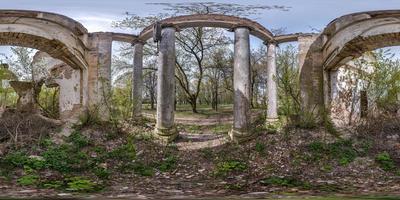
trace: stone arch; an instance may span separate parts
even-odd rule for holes
[[[86,44],[87,31],[80,23],[75,21],[72,19],[62,15],[44,12],[34,11],[10,10],[0,10],[0,45],[15,45],[33,48],[46,52],[53,57],[61,60],[76,69],[84,69],[89,68],[85,58],[86,50]]]
[[[234,16],[225,15],[217,14],[197,14],[193,15],[187,15],[168,18],[160,21],[159,23],[163,26],[172,26],[178,29],[181,29],[193,27],[207,27],[226,28],[232,30],[239,27],[245,27],[250,29],[250,34],[251,34],[265,42],[272,42],[274,39],[273,34],[266,28],[257,22],[251,20],[246,18],[242,18]],[[153,24],[143,29],[138,38],[143,41],[146,41],[152,37],[152,32]]]
[[[360,57],[365,52],[376,49],[389,46],[400,45],[400,10],[387,10],[385,11],[376,11],[356,13],[343,16],[332,21],[317,38],[313,41],[307,54],[304,63],[301,67],[300,75],[301,89],[301,95],[304,109],[317,113],[322,111],[330,105],[330,71],[335,70],[342,65],[353,59]]]

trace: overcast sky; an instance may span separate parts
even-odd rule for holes
[[[261,15],[248,17],[257,21],[269,29],[286,28],[286,33],[307,32],[311,32],[313,28],[321,30],[331,21],[340,16],[351,13],[363,11],[391,9],[400,9],[400,0],[215,0],[212,2],[223,3],[230,3],[258,5],[278,5],[290,7],[290,11],[270,10],[262,11]],[[130,33],[137,34],[129,30],[123,30],[112,28],[110,24],[114,21],[124,19],[126,11],[127,12],[143,16],[162,12],[163,6],[148,5],[145,3],[163,3],[167,2],[171,3],[194,2],[208,2],[213,0],[194,1],[182,0],[81,0],[0,0],[0,9],[12,9],[35,10],[59,13],[72,18],[82,23],[90,32],[103,31],[109,31]],[[252,38],[252,47],[262,43],[257,39]],[[4,47],[0,47],[0,53],[9,53],[8,48]]]
[[[362,11],[390,9],[400,9],[400,0],[215,0],[215,2],[262,5],[281,5],[291,7],[290,11],[285,12],[276,10],[264,11],[262,15],[254,16],[258,22],[268,28],[277,28],[286,27],[288,33],[295,32],[310,32],[312,28],[323,29],[329,22],[336,18],[345,14]],[[0,9],[19,9],[36,10],[60,13],[70,17],[82,23],[90,32],[99,31],[122,31],[126,32],[126,30],[116,30],[111,27],[111,21],[123,19],[125,11],[143,16],[161,11],[163,7],[151,5],[146,5],[146,3],[163,2],[189,2],[184,0],[123,0],[0,0]],[[199,2],[210,1],[212,0],[204,0]]]

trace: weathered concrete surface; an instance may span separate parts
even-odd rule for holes
[[[270,31],[260,24],[254,21],[244,18],[233,16],[224,15],[216,14],[197,14],[195,15],[189,15],[173,17],[165,19],[160,21],[161,24],[165,26],[173,26],[180,29],[188,28],[193,27],[214,27],[232,29],[232,30],[238,27],[250,27],[250,33],[265,42],[273,41],[273,35]],[[146,41],[151,38],[153,25],[150,25],[141,32],[139,37],[141,41]]]
[[[175,90],[175,35],[176,29],[173,27],[167,27],[162,29],[162,37],[159,48],[158,62],[157,65],[158,69],[157,96],[157,119],[155,132],[159,136],[165,140],[170,141],[174,140],[177,136],[177,132],[174,123],[174,112]]]
[[[76,113],[81,112],[83,102],[81,96],[83,95],[81,87],[83,87],[81,84],[81,70],[74,69],[63,62],[63,61],[50,57],[50,55],[44,52],[39,51],[35,54],[32,65],[37,71],[41,71],[39,69],[43,69],[41,73],[36,76],[40,79],[46,79],[45,84],[49,87],[55,86],[59,86],[60,91],[59,95],[59,99],[60,119],[63,120],[67,119],[75,115]],[[47,77],[40,77],[45,76]]]
[[[88,72],[88,105],[90,109],[93,109],[102,114],[98,115],[104,120],[108,120],[111,103],[110,101],[111,95],[111,64],[112,42],[112,33],[99,32],[97,33],[92,33],[89,35],[90,43],[90,50],[87,55],[88,65],[89,65]]]
[[[268,45],[267,60],[267,107],[268,105],[267,112],[267,121],[274,121],[278,120],[278,103],[277,86],[277,82],[276,84],[277,79],[276,56],[276,49],[277,45],[274,43],[269,43]]]
[[[133,65],[132,89],[133,107],[133,116],[136,117],[140,117],[142,113],[142,100],[143,80],[143,47],[144,43],[140,42],[134,44],[133,49],[134,47],[134,53],[133,51],[134,56]]]
[[[46,52],[52,56],[63,61],[74,68],[86,68],[87,64],[84,57],[85,53],[85,35],[87,34],[87,30],[79,23],[68,17],[56,14],[36,11],[1,10],[0,11],[0,45],[14,45],[35,48]]]
[[[234,56],[234,76],[233,80],[234,90],[234,119],[232,131],[229,133],[232,140],[239,142],[248,139],[251,135],[252,131],[250,129],[251,120],[250,113],[251,86],[250,81],[250,52],[249,29],[245,27],[240,27],[235,29]]]
[[[36,112],[37,110],[37,106],[35,102],[35,98],[34,85],[32,82],[14,81],[10,81],[10,83],[11,87],[15,90],[19,97],[17,103],[17,109],[22,112]]]
[[[328,80],[324,80],[324,70],[335,70],[336,68],[345,64],[349,61],[362,55],[364,52],[388,46],[400,45],[400,24],[398,23],[400,19],[400,10],[389,10],[385,11],[377,11],[357,13],[346,15],[336,19],[329,24],[311,46],[307,54],[306,59],[301,69],[301,95],[304,106],[309,110],[316,108],[320,110],[330,106],[325,104],[324,97],[328,91],[325,85],[329,85]],[[325,78],[331,77],[325,74]]]

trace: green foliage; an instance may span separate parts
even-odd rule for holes
[[[29,166],[30,167],[33,169],[38,170],[44,169],[46,166],[46,161],[42,159],[34,157],[30,158],[29,158],[25,164],[25,166]]]
[[[169,155],[161,161],[158,165],[158,169],[163,172],[171,171],[171,170],[175,169],[177,161],[176,157],[172,155]]]
[[[269,186],[274,186],[293,187],[302,187],[309,188],[310,186],[309,184],[299,180],[292,177],[283,177],[271,176],[260,181],[261,184]]]
[[[91,143],[90,142],[89,138],[88,138],[80,133],[81,132],[75,131],[68,137],[68,141],[72,143],[73,145],[79,149],[87,146]]]
[[[59,108],[59,95],[60,91],[59,87],[52,88],[48,88],[44,85],[43,85],[39,94],[38,99],[38,103],[45,116],[49,117],[50,118],[57,119],[60,117]]]
[[[94,167],[94,171],[93,169],[95,175],[99,178],[102,179],[108,179],[111,174],[111,170],[110,172],[109,170],[102,167],[96,167],[95,169]]]
[[[21,177],[17,179],[17,183],[20,185],[25,186],[32,186],[38,184],[39,180],[39,176],[34,174],[28,174],[30,175],[26,175]]]
[[[98,191],[102,189],[102,186],[84,177],[73,177],[66,180],[68,181],[66,190],[77,192],[93,192]]]
[[[310,150],[311,154],[310,160],[315,162],[325,158],[330,160],[333,159],[339,162],[340,165],[346,165],[353,161],[358,155],[356,150],[354,149],[353,144],[351,140],[339,140],[339,141],[332,143],[323,143],[319,141],[313,142],[308,145],[308,149]]]
[[[248,168],[248,167],[245,162],[234,160],[230,160],[232,161],[226,161],[218,163],[215,171],[215,175],[220,176],[226,176],[230,173],[235,172],[242,172]]]
[[[74,127],[72,127],[76,130],[79,130],[83,128],[83,127],[97,125],[101,124],[101,120],[99,110],[99,105],[90,105],[86,112],[86,113],[83,114],[79,116],[79,123],[74,125]]]
[[[135,173],[140,175],[143,176],[153,176],[154,174],[154,170],[153,168],[143,164],[144,163],[139,162],[135,162],[133,165],[133,169]]]
[[[395,163],[394,162],[390,155],[386,152],[384,152],[376,155],[375,160],[382,169],[386,171],[391,171],[395,169],[396,169]]]
[[[43,188],[52,189],[56,189],[58,190],[64,188],[64,183],[63,181],[51,180],[49,181],[45,181],[41,183],[41,187]]]
[[[301,110],[300,107],[300,89],[298,67],[297,60],[298,62],[298,53],[296,49],[293,45],[290,45],[285,48],[281,49],[277,54],[277,77],[274,78],[278,81],[277,82],[279,98],[279,113],[284,116],[299,115]]]
[[[43,154],[43,156],[46,161],[46,165],[48,168],[56,170],[65,173],[71,172],[72,170],[72,164],[76,164],[76,161],[72,162],[71,160],[72,152],[71,147],[66,145],[62,145],[58,147],[51,147],[46,151]]]
[[[266,148],[265,144],[260,142],[257,142],[255,146],[255,150],[259,153],[264,153],[264,152]]]
[[[4,161],[7,163],[9,163],[16,167],[23,167],[27,162],[29,158],[28,157],[26,153],[22,151],[15,151],[10,153],[5,156]]]
[[[109,152],[108,157],[113,159],[117,159],[121,161],[125,161],[129,162],[135,160],[136,158],[136,153],[135,146],[132,140],[133,139],[128,139],[128,141],[127,143],[116,148]]]
[[[317,124],[316,119],[313,113],[311,112],[305,111],[301,111],[299,116],[300,116],[299,122],[297,122],[298,124],[296,125],[300,128],[308,129],[312,129],[317,127]]]

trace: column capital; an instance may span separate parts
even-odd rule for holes
[[[137,40],[132,41],[131,45],[132,43],[132,46],[135,46],[137,44],[145,45],[146,43],[147,42],[140,39],[135,39]]]
[[[234,32],[236,29],[241,28],[245,28],[249,30],[250,32],[252,29],[253,28],[243,25],[235,25],[237,26],[233,26],[233,27],[228,29],[229,32]]]
[[[164,23],[166,24],[161,24],[161,27],[162,29],[167,28],[175,28],[175,31],[178,32],[181,30],[179,26],[176,25],[171,23]]]
[[[273,40],[271,41],[264,41],[263,44],[267,46],[271,45],[278,46],[279,46],[279,43],[277,41]]]

